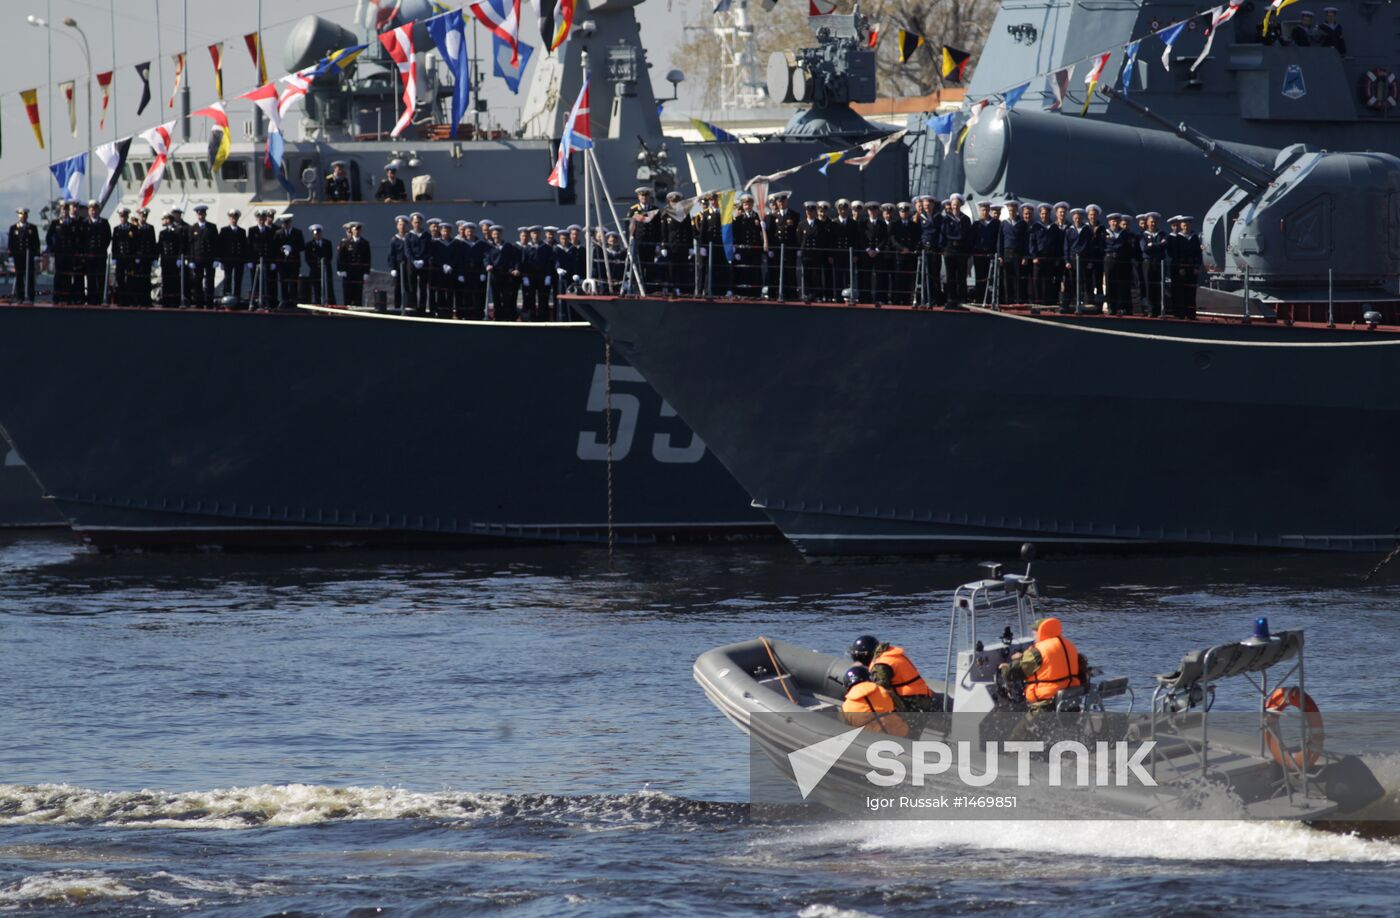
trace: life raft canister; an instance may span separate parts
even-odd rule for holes
[[[1325,739],[1323,718],[1319,708],[1311,696],[1296,687],[1274,689],[1265,705],[1267,724],[1265,738],[1271,755],[1279,765],[1296,770],[1310,769],[1321,756]],[[1277,729],[1281,712],[1289,708],[1296,708],[1302,711],[1307,730],[1306,741],[1302,747],[1283,747]]]
[[[1370,109],[1384,113],[1397,106],[1397,97],[1400,93],[1396,75],[1385,68],[1376,67],[1369,70],[1363,75],[1361,95],[1364,104]]]

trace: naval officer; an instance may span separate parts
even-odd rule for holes
[[[36,260],[40,252],[40,242],[37,227],[28,221],[29,208],[21,207],[16,210],[17,222],[10,227],[8,237],[8,254],[14,261],[14,284],[12,288],[12,301],[33,303],[35,296],[35,286]]]

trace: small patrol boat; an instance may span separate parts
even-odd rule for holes
[[[848,725],[840,713],[850,659],[764,636],[710,650],[695,661],[693,675],[713,704],[742,731],[804,799],[850,815],[869,817],[894,805],[942,818],[1234,818],[1365,821],[1365,810],[1386,792],[1360,757],[1328,751],[1321,712],[1304,688],[1304,631],[1269,632],[1266,619],[1258,619],[1253,637],[1195,649],[1183,656],[1176,670],[1153,677],[1148,711],[1133,712],[1137,698],[1127,677],[1107,677],[1091,666],[1082,685],[1061,690],[1048,710],[1029,714],[1022,687],[1010,681],[1001,665],[1032,646],[1038,583],[1029,573],[1006,573],[998,563],[986,562],[984,578],[958,586],[952,601],[944,679],[923,678],[942,701],[940,714],[904,714],[908,736]],[[1213,711],[1218,686],[1228,680],[1249,684],[1259,698],[1252,710]],[[785,791],[758,803],[791,803],[795,798]],[[756,797],[765,793],[756,771],[753,785]],[[1019,751],[1013,742],[1033,742],[1038,748]],[[1075,751],[1087,751],[1094,765],[1080,760]],[[1029,563],[1035,550],[1027,544],[1022,555]]]

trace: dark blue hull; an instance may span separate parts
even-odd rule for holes
[[[610,377],[602,339],[587,326],[444,322],[400,318],[51,307],[0,307],[0,421],[77,533],[98,544],[457,543],[607,539],[642,542],[770,533],[772,527],[700,442],[631,368],[616,360],[611,371],[613,435],[610,515],[609,454],[605,432]]]
[[[577,304],[701,436],[789,538],[807,553],[863,555],[987,551],[1029,540],[1079,548],[1160,545],[1377,551],[1391,547],[1400,531],[1400,491],[1392,484],[1400,442],[1400,334],[1387,330],[1185,321],[681,300],[598,299]]]

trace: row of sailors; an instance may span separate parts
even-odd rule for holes
[[[16,270],[12,299],[33,302],[39,256],[47,255],[52,261],[55,303],[151,306],[152,271],[160,267],[160,305],[211,308],[218,304],[215,291],[216,272],[222,272],[222,298],[242,303],[246,278],[252,305],[293,307],[300,299],[303,263],[309,270],[307,278],[314,301],[334,300],[333,273],[343,280],[347,301],[358,302],[363,279],[370,269],[370,248],[357,221],[345,225],[346,236],[334,247],[317,224],[311,227],[309,240],[294,224],[294,216],[266,208],[255,211],[255,225],[245,229],[238,224],[242,213],[230,209],[226,226],[219,228],[208,221],[208,205],[194,206],[195,221],[187,223],[179,206],[162,215],[159,230],[149,222],[150,209],[118,208],[115,226],[102,219],[97,201],[88,201],[86,218],[79,215],[77,202],[64,202],[63,215],[51,221],[41,247],[37,228],[28,222],[28,209],[17,209],[18,221],[9,229],[9,254]]]
[[[1163,313],[1164,293],[1174,314],[1193,314],[1196,283],[1203,260],[1200,240],[1189,216],[1104,214],[1100,207],[1071,208],[1067,202],[1049,205],[979,202],[976,220],[963,212],[964,198],[956,194],[940,202],[926,195],[898,204],[841,200],[804,202],[801,215],[789,207],[790,191],[769,194],[769,214],[759,215],[753,194],[742,194],[732,218],[733,257],[726,257],[718,193],[700,197],[700,213],[689,219],[679,210],[680,194],[668,194],[666,209],[653,206],[650,189],[642,187],[629,213],[629,231],[647,288],[677,295],[723,293],[752,298],[766,293],[769,298],[958,306],[967,301],[969,275],[975,300],[1082,308],[1103,306],[1116,313],[1131,312],[1133,280],[1152,315]]]

